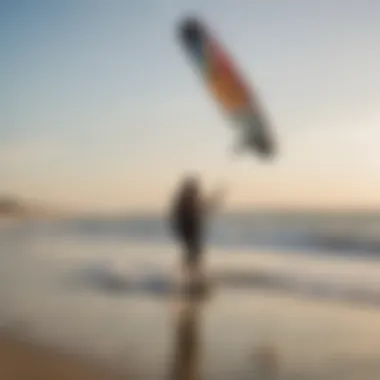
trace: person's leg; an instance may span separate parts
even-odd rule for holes
[[[189,280],[191,279],[192,265],[192,258],[191,251],[192,253],[191,243],[191,239],[188,238],[188,236],[183,236],[182,239],[182,258],[181,262],[182,270],[182,281],[185,283]]]
[[[204,275],[203,277],[202,262],[202,249],[201,242],[198,236],[194,236],[191,240],[189,247],[190,248],[189,253],[189,270],[191,277],[193,281],[198,283],[203,281]]]
[[[187,234],[182,237],[182,276],[185,283],[191,281],[192,281],[196,267],[195,247],[194,240],[191,235]]]
[[[202,249],[202,240],[200,234],[195,232],[189,231],[185,231],[182,236],[182,247],[183,251],[182,268],[183,275],[184,279],[193,282],[194,280],[197,282],[203,279],[202,268],[201,269]]]

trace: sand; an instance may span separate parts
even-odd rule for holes
[[[155,291],[161,288],[159,280],[153,287],[140,282],[149,271],[166,279],[177,269],[176,253],[169,249],[147,244],[140,246],[123,242],[56,239],[41,239],[25,234],[8,236],[4,241],[9,245],[0,258],[0,327],[29,339],[25,344],[9,336],[0,336],[0,380],[39,379],[112,379],[119,373],[122,379],[145,380],[186,380],[192,374],[206,380],[267,380],[380,380],[380,306],[368,304],[345,303],[338,297],[329,297],[330,290],[339,289],[347,282],[361,289],[372,289],[377,283],[380,271],[377,263],[340,262],[264,252],[220,252],[210,253],[209,274],[222,273],[208,301],[201,305],[176,300],[164,291]],[[314,290],[325,295],[326,285],[328,290],[326,297],[313,297]],[[126,279],[137,286],[123,287]],[[283,289],[283,279],[290,279],[289,286]],[[45,345],[58,348],[63,351],[44,349]],[[245,280],[248,272],[254,281]],[[100,362],[104,365],[102,373],[98,368]]]
[[[103,369],[88,360],[82,359],[60,352],[55,349],[50,349],[34,343],[22,340],[9,334],[0,334],[0,380],[84,380],[88,379],[95,380],[115,380],[119,378],[114,374]]]

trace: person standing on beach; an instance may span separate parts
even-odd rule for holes
[[[204,278],[202,270],[202,258],[204,253],[205,223],[207,216],[217,208],[220,203],[221,193],[220,189],[212,198],[207,199],[203,196],[199,179],[194,176],[187,176],[179,188],[172,205],[170,217],[171,221],[171,226],[175,237],[179,242],[183,250],[183,270],[185,278],[196,279]]]

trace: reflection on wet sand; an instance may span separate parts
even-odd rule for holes
[[[276,346],[271,344],[262,344],[254,351],[254,359],[255,375],[257,379],[264,380],[274,380],[278,378],[279,374],[279,354],[278,350]]]
[[[176,309],[176,319],[174,327],[174,337],[173,360],[171,365],[169,378],[172,380],[202,380],[201,369],[202,351],[201,353],[202,337],[200,332],[201,316],[205,302],[199,298],[194,297],[181,300]],[[277,346],[268,342],[260,344],[254,351],[251,363],[252,364],[251,373],[252,379],[267,380],[273,380],[278,379],[279,373],[279,354]]]
[[[197,380],[201,379],[200,372],[200,360],[201,356],[200,347],[200,315],[203,303],[200,299],[193,298],[191,299],[185,299],[180,302],[175,328],[174,356],[174,361],[171,369],[170,380]]]

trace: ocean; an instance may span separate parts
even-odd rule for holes
[[[208,242],[210,246],[222,249],[241,248],[247,249],[258,248],[273,248],[285,251],[327,252],[336,255],[344,255],[377,256],[380,251],[380,213],[366,213],[361,213],[265,213],[229,214],[220,216],[210,221],[209,226]],[[54,221],[36,221],[21,223],[18,228],[6,232],[8,238],[25,236],[66,238],[71,239],[111,240],[116,241],[129,241],[159,244],[167,244],[173,240],[165,217],[133,216],[135,217],[109,217],[99,218],[93,217],[69,219]]]
[[[253,213],[222,215],[210,220],[206,261],[206,273],[212,285],[213,294],[201,319],[203,343],[203,377],[211,379],[252,379],[252,352],[265,341],[275,345],[282,353],[284,365],[275,379],[343,379],[380,379],[380,328],[376,322],[380,316],[380,214],[363,213],[339,214]],[[37,341],[60,346],[80,354],[89,355],[110,365],[136,374],[135,379],[167,379],[173,361],[177,356],[173,354],[176,330],[177,308],[172,291],[180,276],[180,254],[168,228],[168,220],[158,217],[136,217],[78,218],[50,221],[32,221],[5,223],[0,228],[0,327]]]

